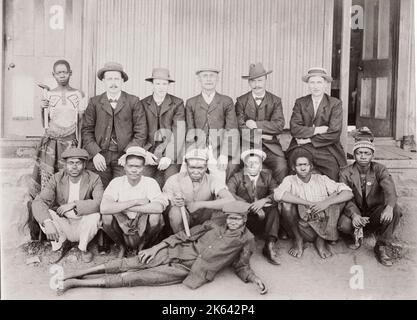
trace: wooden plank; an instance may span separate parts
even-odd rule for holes
[[[360,116],[363,117],[370,117],[371,115],[372,103],[372,96],[371,98],[372,92],[372,79],[370,78],[363,78],[361,79],[361,83],[360,112]]]
[[[4,112],[4,108],[3,91],[4,93],[3,80],[5,75],[4,58],[5,54],[4,53],[4,41],[0,41],[0,65],[1,69],[0,74],[0,137],[3,138],[4,136],[4,123],[3,125],[4,118],[3,116]],[[3,9],[4,7],[4,1],[0,0],[0,16],[3,19],[4,15]],[[4,25],[5,21],[1,20],[0,23],[0,34],[4,36]]]
[[[14,0],[13,3],[13,33],[12,37],[13,53],[14,55],[29,56],[34,56],[34,15],[35,5],[34,0]]]
[[[390,0],[379,0],[378,26],[378,44],[377,59],[385,59],[389,58],[390,34]]]
[[[388,78],[386,77],[378,77],[376,80],[376,87],[375,108],[375,118],[378,119],[386,119],[387,117],[388,89],[389,91],[388,84]]]
[[[340,99],[342,100],[343,108],[343,124],[341,136],[340,141],[341,139],[342,146],[346,149],[348,114],[349,90],[349,78],[350,62],[350,58],[351,22],[351,14],[352,0],[344,0],[342,7],[342,34],[341,47],[340,82]]]
[[[65,0],[44,0],[44,32],[43,36],[45,40],[44,45],[44,56],[57,57],[63,57],[65,54],[65,34],[68,29],[66,25],[67,22],[65,18],[66,6]]]
[[[364,21],[363,44],[363,56],[362,54],[364,60],[369,60],[374,58],[374,17],[377,0],[365,0],[364,3]]]

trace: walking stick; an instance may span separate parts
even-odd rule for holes
[[[188,237],[192,236],[191,235],[189,227],[189,224],[185,208],[183,205],[182,207],[180,207],[182,219],[184,227],[185,232]],[[182,197],[182,194],[176,192],[175,197]]]
[[[48,108],[44,108],[44,112],[43,114],[44,118],[44,128],[47,129],[48,129],[49,125],[49,114],[48,110],[45,110]],[[46,85],[42,84],[38,84],[39,87],[43,89],[43,98],[46,99],[48,98],[48,92],[50,91],[50,87]]]

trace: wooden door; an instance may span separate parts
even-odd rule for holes
[[[40,83],[45,84],[52,88],[56,87],[56,83],[51,74],[53,63],[59,59],[65,59],[70,62],[73,72],[71,82],[72,86],[79,88],[81,77],[80,67],[81,63],[81,14],[74,15],[74,2],[79,11],[83,1],[75,0],[5,0],[4,44],[5,48],[4,62],[4,88],[3,125],[5,138],[20,138],[41,136],[43,131],[41,119],[40,102],[42,91],[36,84]]]
[[[397,41],[398,23],[398,7],[400,2],[396,0],[367,0],[363,2],[363,22],[362,59],[360,63],[358,75],[358,102],[356,118],[356,127],[366,126],[370,128],[376,137],[393,137],[393,120],[395,104],[395,100],[393,96],[395,85],[394,77],[396,53],[395,46]]]

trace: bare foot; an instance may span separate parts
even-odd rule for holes
[[[327,247],[325,240],[318,236],[315,242],[315,246],[318,252],[320,257],[324,259],[328,258],[328,257],[332,256],[332,254]]]
[[[75,287],[75,281],[76,280],[70,279],[66,280],[61,282],[56,290],[56,294],[59,296],[63,295],[68,289]]]
[[[291,256],[298,258],[299,258],[302,256],[304,248],[303,247],[303,241],[302,239],[296,240],[298,239],[294,239],[294,241],[293,245],[288,252]]]

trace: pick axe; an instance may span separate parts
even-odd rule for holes
[[[48,92],[50,91],[50,87],[44,84],[38,84],[38,86],[42,89],[43,95],[43,99],[48,99]],[[46,130],[49,126],[49,114],[48,109],[47,111],[45,107],[43,111],[44,121],[44,127]]]

